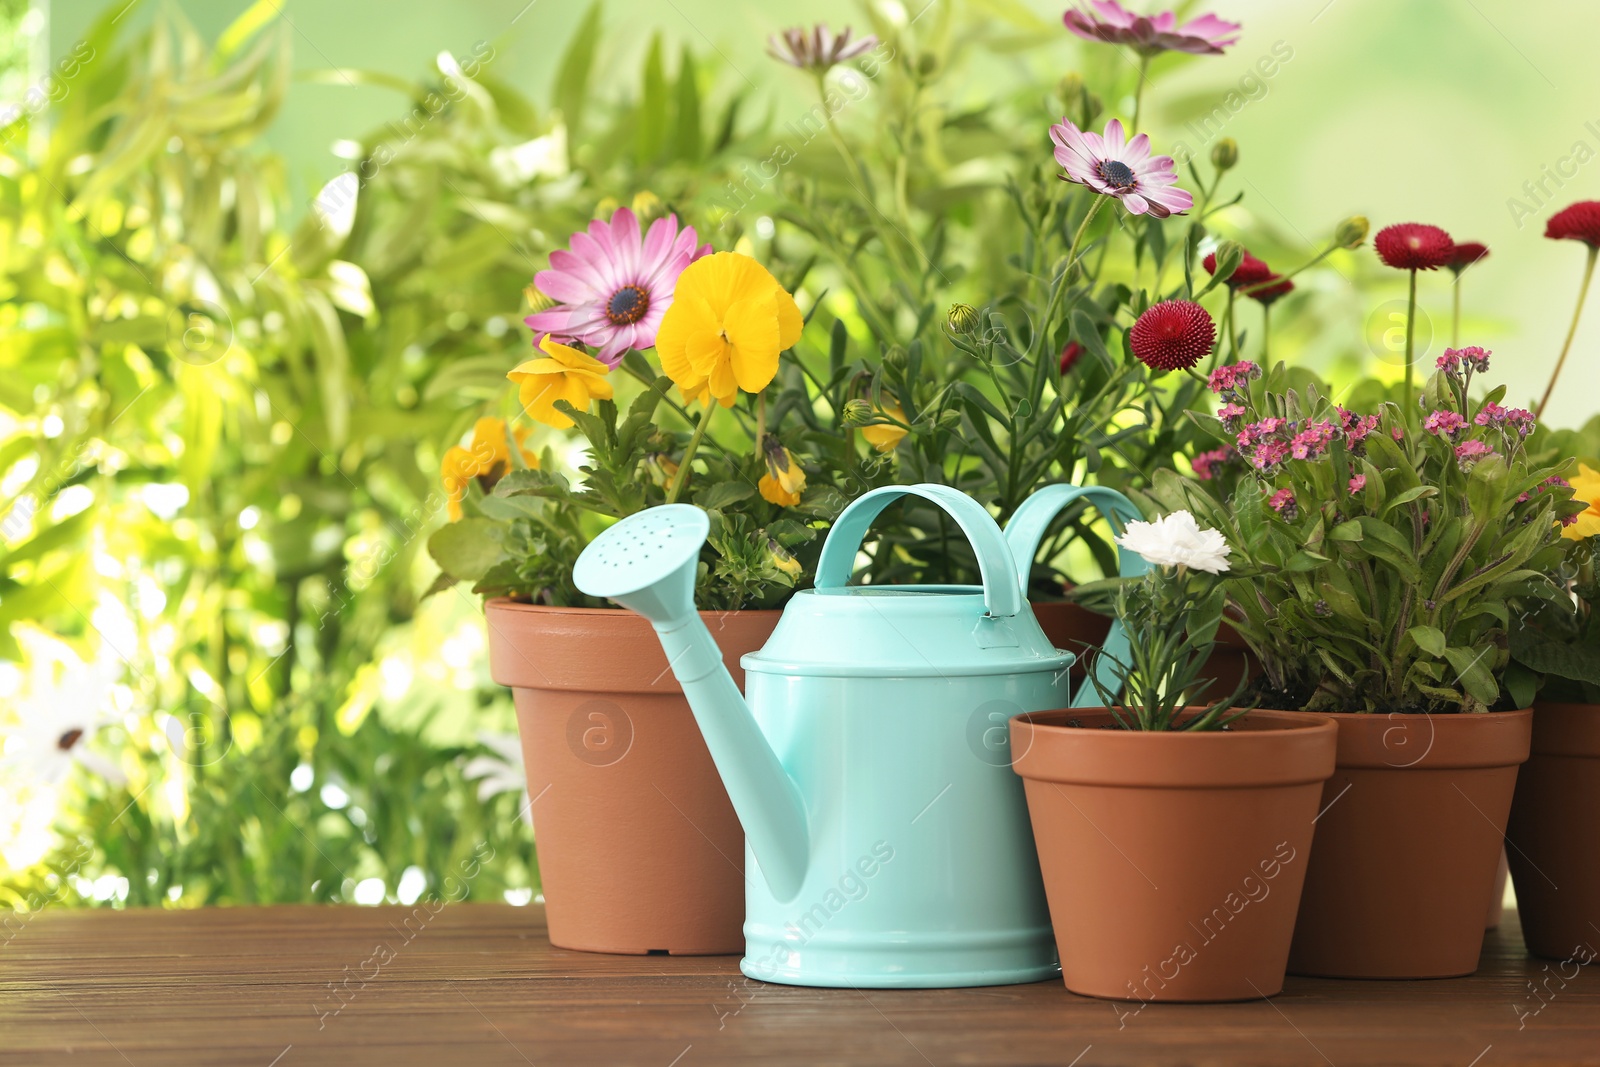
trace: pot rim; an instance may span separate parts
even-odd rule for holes
[[[485,599],[484,607],[486,614],[490,608],[496,611],[548,614],[564,614],[594,616],[612,616],[634,614],[630,609],[618,607],[592,608],[588,607],[544,605],[523,601],[507,596],[497,596]],[[729,615],[780,615],[784,608],[759,609],[701,610],[697,613],[704,617],[719,617]]]
[[[1536,702],[1534,706],[1532,752],[1537,755],[1582,758],[1600,758],[1600,704],[1557,702]]]
[[[1338,767],[1401,771],[1508,767],[1521,764],[1529,757],[1533,718],[1532,708],[1480,713],[1381,713],[1287,712],[1294,715],[1317,714],[1334,721],[1338,728]]]
[[[1334,773],[1339,728],[1331,719],[1316,714],[1254,709],[1240,719],[1255,728],[1231,731],[1149,732],[1057,724],[1050,718],[1110,718],[1109,708],[1081,708],[1026,713],[1010,719],[1012,766],[1018,775],[1031,781],[1078,785],[1155,788],[1229,789],[1310,784],[1324,781]]]

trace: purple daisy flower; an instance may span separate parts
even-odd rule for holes
[[[1209,13],[1179,25],[1175,13],[1170,11],[1147,17],[1125,9],[1115,0],[1088,0],[1088,7],[1066,10],[1063,20],[1069,30],[1084,39],[1106,43],[1129,45],[1142,55],[1151,56],[1167,51],[1219,55],[1238,40],[1241,24],[1229,22]]]
[[[1087,186],[1095,192],[1121,199],[1128,211],[1135,215],[1147,213],[1158,219],[1186,212],[1193,204],[1191,194],[1175,186],[1176,176],[1174,161],[1170,156],[1151,156],[1149,137],[1142,132],[1129,141],[1119,120],[1113,119],[1106,126],[1104,135],[1083,131],[1067,120],[1050,127],[1055,159],[1067,172],[1063,179]]]
[[[595,358],[614,368],[628,349],[645,349],[653,346],[660,323],[671,302],[678,276],[694,260],[711,252],[710,244],[697,248],[694,227],[680,227],[675,214],[656,219],[642,238],[637,218],[629,208],[619,208],[608,222],[597,219],[570,239],[570,249],[551,252],[549,269],[539,272],[533,281],[540,292],[559,302],[555,307],[525,317],[525,323],[537,333],[582,343],[595,349]]]
[[[769,37],[769,55],[799,69],[822,72],[839,63],[866,53],[877,46],[879,40],[871,34],[852,41],[852,29],[847,26],[836,36],[826,25],[816,25],[809,33],[802,27],[791,28]]]

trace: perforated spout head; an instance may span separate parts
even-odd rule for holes
[[[587,595],[608,598],[660,626],[681,622],[695,613],[693,595],[700,549],[709,534],[709,520],[705,511],[689,504],[670,504],[651,508],[624,518],[597,536],[580,554],[573,571],[574,584]]]

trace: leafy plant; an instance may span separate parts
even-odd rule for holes
[[[1230,618],[1263,665],[1262,704],[1343,712],[1476,712],[1531,703],[1535,678],[1509,661],[1508,639],[1519,613],[1563,595],[1550,578],[1561,560],[1559,524],[1576,510],[1558,470],[1530,459],[1524,440],[1534,427],[1531,412],[1502,408],[1503,386],[1474,401],[1468,394],[1474,375],[1488,368],[1488,353],[1470,348],[1447,351],[1423,391],[1422,428],[1412,428],[1392,403],[1373,414],[1356,414],[1332,403],[1318,382],[1295,388],[1281,363],[1262,379],[1253,364],[1229,364],[1210,381],[1225,403],[1212,423],[1236,446],[1246,471],[1229,497],[1220,494],[1217,482],[1158,473],[1154,496],[1169,507],[1192,507],[1202,521],[1222,530],[1248,572],[1227,582]]]

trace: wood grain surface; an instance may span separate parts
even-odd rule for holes
[[[47,911],[12,919],[0,949],[0,1064],[231,1065],[293,1067],[312,1064],[604,1065],[691,1067],[707,1064],[816,1065],[834,1064],[1023,1065],[1406,1065],[1496,1067],[1514,1064],[1600,1064],[1600,965],[1578,969],[1526,958],[1513,912],[1486,941],[1482,968],[1471,978],[1410,983],[1290,979],[1284,993],[1269,1002],[1222,1005],[1118,1005],[1071,995],[1058,982],[980,989],[904,992],[803,989],[743,979],[733,958],[591,956],[550,947],[540,908],[458,903],[415,908],[303,906],[172,911]]]

